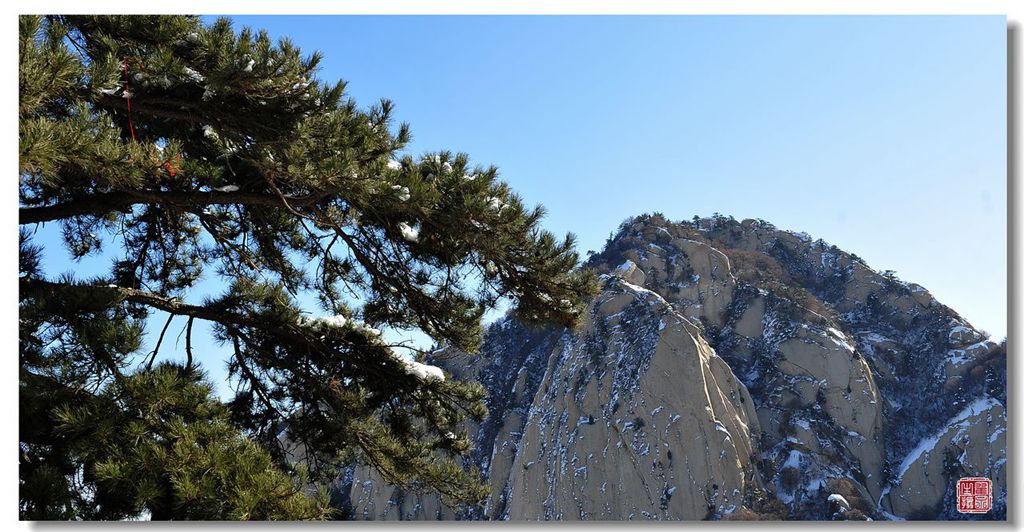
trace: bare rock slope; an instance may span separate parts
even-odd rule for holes
[[[964,476],[990,476],[995,486],[995,507],[985,518],[1005,518],[1006,475],[1005,346],[990,340],[921,287],[872,270],[855,256],[808,236],[778,230],[766,222],[718,217],[674,224],[655,214],[628,220],[589,265],[602,274],[603,291],[592,301],[580,330],[530,329],[508,317],[490,327],[482,354],[445,353],[443,365],[456,378],[479,380],[489,391],[489,417],[477,428],[473,461],[484,473],[493,493],[482,507],[450,509],[430,494],[408,493],[382,483],[365,469],[353,469],[341,487],[351,516],[364,519],[855,519],[962,518],[955,510],[955,481]]]

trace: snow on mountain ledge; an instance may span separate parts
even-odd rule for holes
[[[989,397],[984,397],[971,403],[946,423],[945,428],[940,432],[924,438],[904,459],[899,468],[896,479],[901,479],[912,464],[919,460],[924,453],[931,453],[939,442],[940,438],[954,428],[967,428],[973,423],[972,419],[984,412],[1001,405],[998,401]]]

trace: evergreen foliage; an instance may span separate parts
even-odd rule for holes
[[[491,167],[474,166],[467,155],[448,152],[399,156],[411,138],[407,125],[392,125],[392,104],[385,100],[365,110],[344,95],[344,83],[327,84],[315,78],[320,56],[306,55],[285,39],[274,44],[265,32],[235,31],[226,19],[209,25],[187,16],[24,16],[19,21],[21,512],[28,519],[121,519],[147,512],[156,519],[296,519],[328,516],[314,487],[328,486],[347,462],[369,463],[388,481],[406,489],[437,490],[448,504],[479,502],[486,494],[477,473],[458,464],[471,445],[461,423],[485,415],[483,387],[418,372],[374,329],[421,330],[441,344],[473,352],[481,343],[481,316],[504,297],[515,301],[517,318],[575,326],[595,285],[593,273],[579,269],[572,234],[560,239],[538,227],[544,210],[526,207]],[[117,257],[106,276],[47,278],[33,229],[43,223],[59,224],[68,250],[77,258],[104,252]],[[240,386],[226,405],[213,398],[194,361],[191,336],[194,320],[212,321],[216,338],[232,348],[229,370]],[[158,362],[160,343],[174,317],[184,318],[188,360],[178,367]],[[140,353],[146,319],[156,310],[170,314],[152,353]],[[185,302],[204,273],[225,279],[226,290],[197,303]],[[312,293],[329,319],[311,318],[297,301]]]
[[[240,432],[229,420],[227,407],[211,397],[211,389],[198,372],[166,363],[154,369],[121,378],[97,395],[78,393],[73,401],[52,401],[39,391],[60,386],[36,376],[36,386],[26,387],[23,413],[37,414],[27,419],[39,421],[52,415],[58,424],[44,428],[59,438],[68,465],[78,470],[69,475],[44,462],[23,464],[23,470],[30,470],[22,489],[23,500],[29,503],[25,513],[36,518],[57,518],[124,519],[147,512],[155,519],[321,519],[329,514],[326,493],[304,493],[302,475],[290,476],[272,464],[270,454]],[[94,490],[87,501],[82,495],[87,485]],[[54,491],[50,483],[67,484],[62,491]]]

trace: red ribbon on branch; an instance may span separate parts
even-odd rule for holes
[[[130,132],[133,141],[136,140],[133,123],[131,115],[131,94],[129,88],[129,78],[127,56],[123,57],[124,87],[123,91],[126,99]],[[171,165],[169,161],[165,161],[164,166],[165,170],[173,177],[176,175],[176,171]],[[182,153],[179,151],[177,164],[178,172],[182,167]],[[140,68],[144,69],[144,65],[140,65]]]

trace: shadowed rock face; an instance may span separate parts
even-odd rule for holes
[[[367,469],[355,468],[341,487],[353,516],[365,519],[835,519],[956,518],[955,481],[964,476],[991,477],[997,502],[988,517],[1005,518],[1005,347],[991,341],[921,287],[872,270],[854,256],[803,235],[780,231],[765,222],[718,217],[673,224],[656,215],[630,219],[588,265],[602,274],[603,290],[591,303],[580,330],[530,329],[508,317],[490,327],[481,355],[447,352],[440,363],[456,378],[480,380],[490,392],[488,418],[475,430],[476,448],[470,460],[484,472],[493,494],[481,508],[447,509],[431,494],[406,493],[382,483]]]

